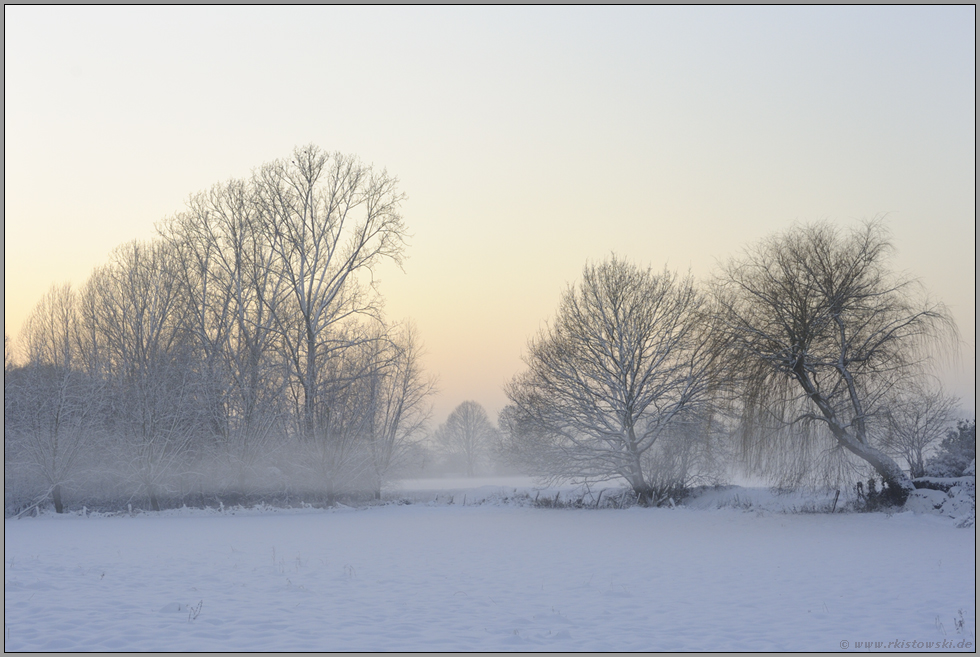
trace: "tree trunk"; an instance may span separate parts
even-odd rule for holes
[[[642,470],[642,466],[640,460],[640,455],[633,449],[631,454],[630,469],[630,475],[629,479],[631,487],[637,496],[637,502],[641,505],[646,507],[652,504],[654,497],[654,492],[645,480]]]
[[[637,503],[644,507],[649,507],[653,505],[654,499],[654,491],[649,486],[635,487],[632,488],[637,496]]]
[[[59,514],[63,513],[63,508],[62,493],[60,484],[56,484],[52,490],[52,496],[56,512]]]
[[[802,386],[808,397],[817,407],[826,421],[828,427],[840,445],[871,465],[888,486],[890,499],[897,505],[903,504],[908,496],[915,488],[911,480],[894,460],[879,450],[871,446],[861,439],[864,436],[854,436],[843,426],[834,410],[817,389],[806,372],[801,360],[794,368],[794,374],[797,380]]]
[[[876,449],[852,440],[841,439],[838,435],[838,441],[847,449],[869,463],[879,475],[888,488],[888,497],[894,504],[899,505],[903,504],[911,492],[915,490],[915,486],[910,478],[893,459]]]

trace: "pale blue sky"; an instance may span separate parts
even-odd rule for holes
[[[408,198],[403,213],[413,237],[405,270],[385,269],[383,287],[391,317],[414,319],[428,348],[428,368],[440,378],[437,419],[465,399],[476,399],[494,415],[505,402],[499,387],[519,370],[525,341],[552,315],[564,285],[577,278],[585,261],[616,252],[659,269],[665,264],[702,277],[740,248],[798,220],[828,219],[844,225],[889,212],[899,267],[921,277],[928,289],[952,308],[965,341],[959,358],[942,376],[970,410],[975,409],[975,11],[974,7],[422,8],[99,8],[5,7],[5,329],[15,334],[32,306],[53,282],[82,283],[115,245],[152,234],[154,222],[181,209],[188,195],[249,171],[306,143],[357,155],[399,177]]]

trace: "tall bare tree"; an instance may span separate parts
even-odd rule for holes
[[[344,322],[378,314],[378,302],[373,289],[358,278],[358,274],[372,275],[374,267],[386,258],[400,263],[404,247],[404,225],[398,210],[404,196],[397,190],[397,179],[364,165],[351,156],[325,153],[313,145],[296,149],[291,159],[273,162],[260,170],[255,178],[263,225],[273,257],[270,265],[274,276],[283,279],[282,295],[274,300],[273,323],[281,339],[299,406],[300,432],[307,440],[325,440],[325,427],[320,419],[326,416],[324,393],[329,360],[350,346],[353,333],[344,329]]]
[[[887,484],[891,494],[900,501],[914,488],[910,479],[890,456],[874,445],[872,429],[886,396],[902,381],[916,375],[936,342],[955,338],[955,327],[944,305],[927,300],[916,281],[893,273],[887,263],[892,247],[881,221],[872,221],[846,233],[826,223],[799,226],[760,242],[726,264],[717,282],[717,299],[732,361],[731,371],[741,373],[747,419],[744,446],[758,457],[781,446],[768,438],[791,436],[826,440],[871,465]],[[782,432],[781,427],[802,425],[803,431]]]
[[[189,329],[200,345],[202,371],[213,432],[224,440],[224,456],[232,458],[241,482],[254,470],[256,462],[267,452],[275,428],[281,420],[279,400],[285,383],[285,369],[273,320],[285,280],[276,275],[271,263],[272,255],[254,185],[247,181],[233,180],[191,197],[187,209],[171,218],[160,227],[160,232],[178,256],[189,303]]]
[[[292,157],[265,165],[246,179],[228,181],[191,197],[185,209],[159,225],[160,241],[124,244],[93,275],[73,303],[77,319],[72,330],[72,364],[45,366],[46,383],[54,371],[106,389],[105,402],[98,410],[105,440],[99,445],[100,460],[107,470],[122,468],[157,509],[161,492],[187,473],[190,454],[234,465],[243,489],[259,471],[266,480],[283,476],[272,464],[276,447],[296,439],[305,446],[299,463],[277,462],[314,471],[330,493],[379,487],[423,422],[431,383],[422,371],[416,335],[386,326],[374,275],[377,264],[389,260],[400,264],[405,243],[396,179],[353,158],[308,147],[295,149]],[[17,368],[10,369],[8,340],[5,400],[12,399]],[[5,405],[5,427],[24,426],[24,412],[13,418]],[[34,361],[48,363],[52,358],[40,351],[46,344],[36,340]],[[46,396],[38,393],[32,397],[43,408]]]
[[[690,278],[683,279],[666,270],[658,274],[614,257],[600,264],[586,266],[580,283],[564,292],[554,322],[529,344],[525,362],[528,369],[505,388],[514,408],[510,415],[511,440],[525,447],[524,456],[540,474],[583,480],[626,479],[643,504],[657,503],[662,492],[654,489],[644,460],[654,445],[666,438],[685,416],[707,409],[710,401],[717,350],[713,348],[702,299]]]
[[[120,442],[119,454],[128,473],[148,496],[154,509],[159,510],[159,493],[191,446],[195,427],[201,420],[194,378],[193,349],[186,330],[187,313],[186,300],[174,253],[166,244],[133,242],[116,249],[109,264],[96,271],[88,282],[91,333],[100,344],[98,348],[104,355],[101,361],[113,388],[113,409],[107,420]]]

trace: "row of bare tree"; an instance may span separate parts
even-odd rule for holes
[[[373,281],[374,268],[384,260],[401,262],[406,231],[398,208],[403,199],[395,179],[352,158],[310,147],[296,149],[291,158],[262,166],[249,179],[229,181],[190,198],[186,209],[160,225],[157,240],[121,245],[80,290],[55,286],[33,310],[22,335],[26,366],[8,369],[5,383],[5,471],[39,473],[58,511],[62,511],[62,489],[85,469],[111,469],[131,495],[144,496],[156,510],[161,494],[172,492],[181,475],[217,462],[243,489],[276,475],[276,452],[289,452],[289,466],[302,470],[328,493],[379,490],[428,416],[427,399],[434,386],[421,367],[419,338],[411,326],[387,323]]]
[[[303,480],[326,496],[380,491],[423,432],[433,383],[421,366],[419,338],[410,325],[393,325],[384,318],[373,272],[382,261],[400,263],[405,247],[397,180],[354,159],[310,146],[258,169],[247,179],[228,181],[189,198],[186,209],[159,225],[157,240],[121,245],[80,290],[56,286],[37,304],[22,333],[24,366],[5,361],[5,488],[9,505],[50,498],[61,512],[64,488],[92,472],[97,482],[116,482],[106,496],[140,496],[159,509],[161,496],[197,489],[288,489]],[[563,293],[555,318],[529,345],[525,370],[505,388],[511,403],[500,414],[498,432],[477,402],[463,403],[433,435],[435,446],[470,476],[490,450],[533,475],[586,482],[622,478],[645,504],[655,504],[711,473],[724,472],[734,458],[783,484],[841,482],[871,467],[899,500],[923,471],[926,455],[951,421],[956,401],[928,385],[927,364],[937,348],[955,346],[956,330],[946,309],[888,266],[891,247],[882,221],[873,221],[847,233],[826,224],[803,225],[771,237],[730,260],[706,286],[671,272],[645,269],[615,257],[586,267],[581,281]]]
[[[657,505],[679,489],[707,476],[732,473],[720,460],[733,458],[784,485],[840,483],[874,470],[895,501],[903,501],[923,472],[927,450],[943,437],[952,420],[956,401],[928,384],[929,357],[956,344],[956,331],[947,309],[926,297],[917,282],[889,270],[890,243],[882,221],[872,221],[848,233],[823,223],[799,226],[764,241],[730,260],[704,289],[668,271],[655,272],[616,258],[585,267],[581,281],[563,294],[554,320],[531,342],[525,358],[527,368],[505,388],[511,403],[499,417],[510,459],[554,480],[626,480],[642,503]]]

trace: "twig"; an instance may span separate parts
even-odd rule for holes
[[[26,513],[38,507],[41,503],[46,501],[53,491],[53,487],[50,487],[44,494],[38,498],[29,506],[17,514],[16,518],[20,519],[19,518]]]

